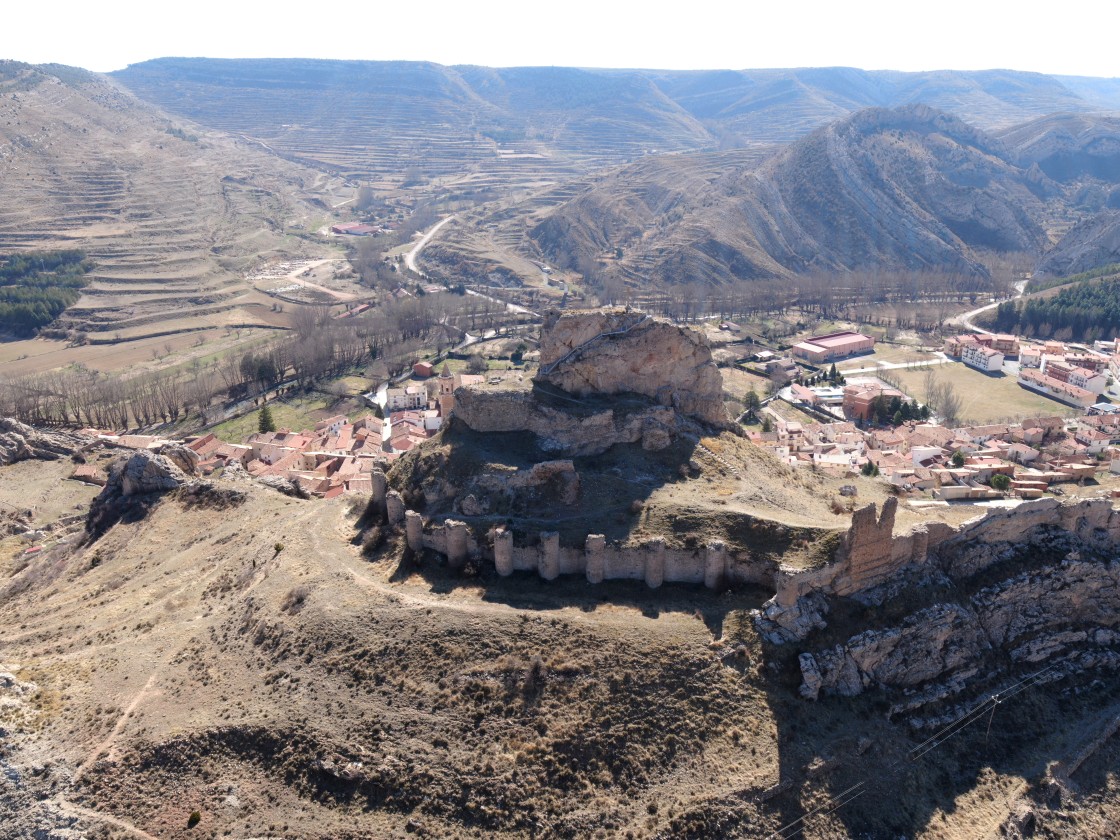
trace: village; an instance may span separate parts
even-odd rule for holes
[[[1026,341],[1013,336],[978,333],[951,337],[944,344],[941,363],[960,363],[980,373],[1015,376],[1020,386],[1082,412],[1077,417],[1045,413],[1017,422],[959,424],[934,414],[892,383],[888,367],[850,367],[874,353],[876,339],[848,330],[810,337],[789,347],[789,356],[766,350],[755,353],[752,361],[782,386],[744,419],[746,436],[784,463],[837,475],[875,476],[919,504],[1039,498],[1047,493],[1063,494],[1059,484],[1085,483],[1120,472],[1120,407],[1104,401],[1104,394],[1120,368],[1120,342],[1100,343],[1098,347]],[[312,429],[265,429],[239,441],[222,440],[212,432],[186,439],[185,444],[198,458],[197,470],[205,476],[227,468],[243,468],[251,477],[289,483],[301,493],[329,499],[344,493],[369,494],[374,469],[385,469],[395,459],[435,435],[455,410],[455,392],[462,387],[489,387],[510,376],[524,381],[526,371],[452,372],[446,364],[415,361],[409,378],[366,395],[371,411],[359,417],[345,413],[315,421]],[[87,435],[115,448],[155,449],[170,441],[158,435],[113,434],[87,429]],[[107,476],[95,465],[79,465],[71,477],[99,485]],[[873,372],[874,376],[836,374],[836,363],[849,361],[849,370]],[[797,415],[775,410],[781,403],[797,408]]]
[[[343,414],[322,419],[310,429],[295,431],[286,428],[252,434],[243,443],[227,442],[210,432],[184,441],[186,447],[198,458],[193,467],[204,477],[236,464],[255,478],[286,481],[308,496],[333,498],[344,493],[371,493],[371,474],[375,469],[382,468],[434,434],[454,409],[456,388],[487,382],[486,376],[451,371],[446,364],[437,377],[431,364],[417,361],[408,384],[384,390],[384,407],[371,399],[378,411],[352,420]],[[159,435],[127,434],[117,435],[90,428],[80,431],[93,441],[124,449],[158,449],[175,441]],[[108,476],[94,464],[80,464],[72,474],[72,479],[103,486]]]
[[[1120,473],[1120,408],[1104,398],[1109,385],[1120,374],[1120,342],[1098,342],[1094,348],[1055,341],[1031,342],[1012,335],[976,333],[947,338],[938,359],[920,363],[932,378],[941,364],[955,362],[992,377],[1014,376],[1018,386],[1085,413],[1079,417],[1041,415],[1018,422],[957,424],[949,417],[936,417],[897,386],[888,365],[855,369],[874,373],[870,376],[845,376],[836,373],[836,363],[873,353],[875,339],[850,330],[812,337],[792,345],[788,358],[766,351],[755,355],[780,386],[774,396],[817,418],[819,422],[800,422],[766,407],[761,408],[762,429],[748,432],[750,438],[790,465],[837,472],[879,476],[901,492],[927,493],[934,501],[983,500],[1010,496],[1027,500],[1062,491],[1052,485],[1093,480],[1100,473]],[[834,366],[827,382],[808,385],[798,362]]]

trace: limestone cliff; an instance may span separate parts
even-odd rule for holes
[[[540,336],[540,370],[535,381],[554,386],[577,396],[635,393],[649,397],[684,414],[712,425],[723,425],[728,421],[722,400],[722,378],[712,359],[710,347],[704,337],[697,332],[638,312],[609,309],[568,314],[550,313],[545,319]]]
[[[909,711],[980,686],[997,686],[1008,671],[1050,664],[1069,671],[1093,667],[1120,668],[1120,559],[1120,512],[1104,499],[1060,503],[1052,498],[981,516],[956,529],[943,528],[891,538],[892,505],[877,520],[873,507],[858,513],[834,565],[779,582],[778,593],[757,618],[759,628],[773,644],[798,644],[803,696],[815,699],[822,693],[852,696],[870,689],[884,690],[894,697],[896,711]],[[832,619],[838,611],[848,618]]]

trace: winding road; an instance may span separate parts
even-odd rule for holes
[[[420,253],[430,242],[436,233],[446,224],[456,218],[455,213],[441,220],[428,230],[405,255],[404,260],[407,268],[421,277],[427,276],[417,265],[416,260]],[[517,314],[527,314],[533,317],[539,317],[539,314],[525,308],[473,290],[467,290],[467,294],[484,298],[503,305],[511,312]]]
[[[1013,284],[1016,292],[1011,298],[999,300],[950,319],[945,324],[950,325],[960,325],[973,332],[983,334],[993,334],[992,332],[976,325],[972,319],[979,314],[994,309],[1003,303],[1023,296],[1028,280],[1024,280]]]
[[[418,267],[416,263],[416,259],[425,246],[426,247],[437,232],[445,225],[457,217],[454,213],[441,220],[428,230],[418,241],[405,255],[405,263],[407,268],[422,277],[427,277]]]

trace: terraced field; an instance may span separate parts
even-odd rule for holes
[[[437,180],[459,192],[530,188],[654,152],[712,146],[713,138],[699,122],[668,100],[650,81],[637,75],[607,74],[569,68],[513,68],[447,67],[423,62],[348,62],[303,60],[160,59],[129,67],[114,76],[142,97],[205,125],[237,135],[249,136],[288,159],[324,167],[348,178],[367,179],[386,187]]]
[[[279,159],[249,143],[175,123],[102,77],[78,71],[61,76],[10,62],[0,66],[0,253],[61,247],[81,247],[97,262],[80,300],[55,325],[54,335],[73,339],[83,333],[92,345],[170,335],[183,331],[234,325],[256,328],[280,327],[269,298],[253,289],[243,278],[249,267],[280,256],[332,256],[328,247],[290,235],[293,229],[325,213],[318,196],[338,187],[337,179]]]

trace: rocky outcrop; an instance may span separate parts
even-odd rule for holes
[[[865,631],[831,650],[801,654],[799,658],[803,676],[802,695],[814,700],[822,689],[844,696],[856,696],[871,686],[910,688],[932,681],[952,672],[975,665],[981,654],[989,650],[991,645],[975,613],[959,605],[939,604],[909,616],[900,626],[878,631]]]
[[[29,510],[18,511],[0,509],[0,537],[24,533],[31,529],[33,520],[33,513]]]
[[[601,454],[618,443],[641,443],[648,451],[663,448],[671,444],[672,434],[683,426],[681,420],[671,408],[653,405],[641,407],[583,406],[573,405],[567,410],[547,405],[532,392],[524,390],[492,390],[485,387],[471,388],[460,388],[456,393],[455,417],[475,431],[488,433],[526,431],[536,435],[542,450],[570,457]]]
[[[541,335],[541,365],[532,390],[521,388],[464,387],[456,390],[454,416],[474,431],[486,433],[527,431],[537,436],[541,450],[569,457],[601,454],[614,445],[640,443],[647,452],[669,448],[675,436],[687,429],[697,435],[704,425],[724,426],[727,421],[722,399],[722,379],[704,337],[694,331],[635,312],[602,310],[561,315],[553,313],[546,318]]]
[[[281,476],[270,475],[257,478],[257,482],[284,495],[296,498],[307,499],[311,498],[310,493],[297,481]]]
[[[29,459],[52,460],[70,456],[87,441],[83,438],[70,433],[58,431],[44,431],[24,424],[12,418],[0,418],[0,466],[6,465]]]
[[[757,625],[771,643],[803,642],[809,649],[839,598],[850,597],[864,604],[872,621],[877,610],[905,599],[915,605],[899,620],[853,634],[845,643],[799,653],[803,696],[815,700],[821,693],[853,696],[871,688],[896,692],[901,698],[897,708],[909,711],[964,690],[975,681],[998,680],[1006,664],[1027,667],[1060,661],[1077,668],[1092,667],[1120,668],[1120,558],[1120,513],[1105,499],[1063,503],[1051,499],[992,512],[931,539],[929,529],[917,540],[912,533],[883,543],[888,510],[876,521],[874,511],[855,518],[836,563],[779,586],[779,593],[756,617]],[[859,569],[875,569],[875,573],[861,578]],[[909,558],[895,567],[891,557]],[[893,568],[893,575],[883,576],[883,568]]]
[[[656,400],[662,405],[709,424],[720,426],[728,422],[722,399],[722,378],[712,359],[710,347],[701,333],[637,312],[614,310],[601,310],[568,314],[549,313],[543,324],[540,339],[540,368],[536,381],[557,387],[570,394],[579,396],[636,393]]]
[[[107,482],[90,506],[86,526],[87,533],[95,539],[119,521],[142,518],[162,495],[186,485],[191,479],[168,456],[145,450],[140,450],[112,464]]]
[[[161,446],[154,451],[166,458],[185,474],[192,475],[196,473],[200,458],[196,452],[188,447],[177,443],[169,443]]]

